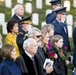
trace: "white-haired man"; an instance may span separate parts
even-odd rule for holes
[[[42,75],[41,69],[38,58],[34,55],[37,53],[37,46],[38,48],[37,44],[36,40],[35,40],[32,38],[27,38],[29,39],[25,40],[23,44],[24,52],[24,53],[20,55],[22,56],[20,56],[16,59],[17,65],[18,63],[20,67],[22,72],[22,75]]]
[[[39,45],[41,41],[41,36],[42,38],[41,32],[38,28],[35,27],[31,28],[28,32],[28,38],[32,38],[36,40],[38,44]]]
[[[22,19],[24,19],[24,8],[22,4],[19,4],[15,5],[13,9],[14,9],[14,14],[11,19],[16,19],[18,22]],[[21,31],[21,29],[20,25],[18,25],[19,27],[19,31]]]

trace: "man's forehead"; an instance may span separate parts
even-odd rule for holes
[[[41,32],[37,31],[35,32],[36,36],[37,34],[41,34]]]

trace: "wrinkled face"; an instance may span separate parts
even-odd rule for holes
[[[21,5],[20,4],[17,10],[16,9],[16,14],[21,17],[24,16],[24,7]]]
[[[61,39],[57,42],[55,42],[55,44],[58,48],[62,48],[63,44],[63,39]]]
[[[13,60],[14,59],[16,58],[16,54],[17,54],[15,47],[11,52],[10,56]]]
[[[42,36],[40,32],[36,31],[33,38],[38,42],[41,41]]]
[[[14,23],[16,24],[12,27],[14,28],[10,30],[14,33],[18,33],[18,23]]]
[[[54,29],[51,29],[49,33],[48,33],[51,38],[54,34]]]
[[[32,28],[32,25],[28,24],[22,24],[22,28],[23,30],[28,31]]]
[[[29,47],[27,47],[28,54],[29,53],[31,55],[35,55],[37,52],[37,47],[38,49],[37,43],[33,42],[32,41]]]
[[[27,32],[28,31],[32,28],[32,25],[28,24],[26,28]]]
[[[49,34],[48,33],[43,37],[42,41],[44,44],[48,44],[49,38]]]

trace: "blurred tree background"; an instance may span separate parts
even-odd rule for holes
[[[45,4],[45,0],[42,0],[42,9],[37,9],[36,6],[36,0],[31,0],[33,1],[28,0],[24,0],[23,6],[24,5],[26,4],[24,3],[30,2],[32,5],[32,13],[30,14],[25,12],[25,15],[23,16],[27,17],[33,14],[34,13],[38,13],[39,15],[39,22],[38,26],[36,25],[32,25],[38,27],[40,30],[41,28],[41,23],[45,21],[46,21],[46,11],[47,9],[51,9],[51,5],[49,5],[49,6]],[[8,22],[11,17],[11,10],[14,6],[15,5],[17,4],[17,0],[11,0],[12,2],[12,8],[9,8],[5,7],[5,0],[2,2],[1,0],[0,5],[0,13],[4,13],[5,15],[5,22]],[[71,28],[74,28],[74,23],[76,20],[76,8],[74,7],[73,6],[73,0],[69,0],[70,2],[70,11],[67,11],[67,14],[69,14],[73,16],[73,26],[72,24],[73,27]],[[73,52],[73,39],[72,38],[68,38],[70,39],[70,43],[72,51],[71,55]],[[4,39],[6,35],[3,35],[2,32],[2,27],[0,24],[0,33],[1,33],[3,37],[3,41],[4,43]],[[63,5],[64,5],[64,1],[66,0],[61,0]],[[69,70],[69,75],[71,75],[70,71],[71,72],[70,70]]]

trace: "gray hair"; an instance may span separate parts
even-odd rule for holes
[[[16,11],[20,5],[21,5],[23,4],[18,4],[16,5],[15,5],[13,9],[16,14]]]
[[[28,36],[29,38],[33,36],[34,36],[34,35],[37,30],[40,34],[41,32],[38,28],[34,27],[32,28],[28,31]]]
[[[27,45],[29,48],[32,43],[33,41],[36,45],[37,44],[36,40],[35,40],[32,38],[28,38],[28,39],[24,41],[23,45],[23,49],[26,50]]]

